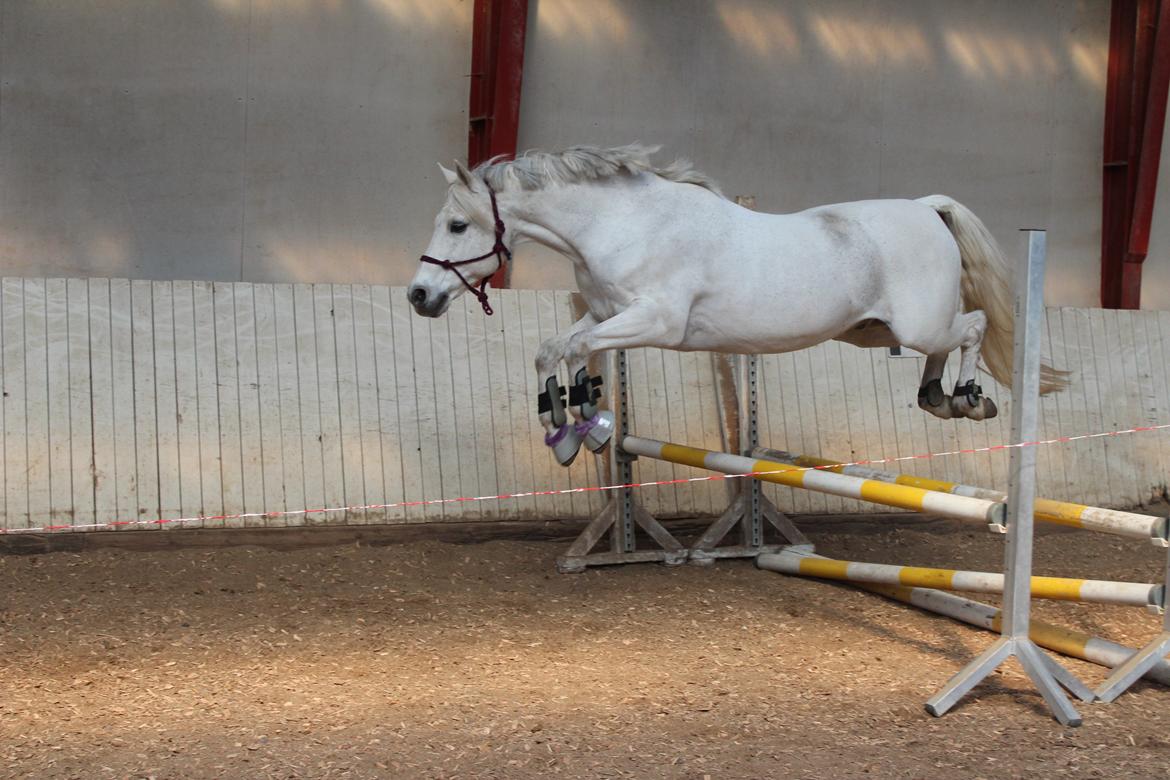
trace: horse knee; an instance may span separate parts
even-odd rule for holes
[[[555,373],[558,364],[565,355],[565,339],[558,337],[544,341],[538,348],[534,363],[536,371],[541,378]]]

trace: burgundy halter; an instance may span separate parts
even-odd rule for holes
[[[471,259],[456,261],[435,258],[424,255],[420,257],[420,262],[436,265],[455,274],[462,283],[478,300],[487,316],[494,314],[486,293],[486,288],[492,276],[512,258],[512,254],[503,241],[506,228],[500,217],[494,190],[485,182],[490,196],[495,230],[495,243],[491,250],[484,254]],[[479,284],[478,289],[470,283],[458,269],[458,267],[484,260],[494,255],[497,260],[497,267],[491,274],[485,275]]]

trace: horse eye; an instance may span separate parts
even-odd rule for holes
[[[459,221],[453,221],[449,223],[449,229],[451,233],[458,234],[464,233],[468,226],[468,223]]]

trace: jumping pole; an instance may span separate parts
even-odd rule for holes
[[[626,435],[621,441],[621,449],[629,454],[657,459],[727,474],[751,474],[754,479],[896,507],[994,526],[1002,525],[1004,521],[1004,504],[986,499],[948,494],[816,470],[804,469],[786,464]]]
[[[1079,726],[1083,719],[1062,691],[1062,686],[1084,701],[1093,701],[1094,694],[1066,669],[1043,653],[1029,637],[1033,530],[1033,508],[1035,501],[1036,447],[1016,447],[1011,450],[1004,594],[1003,629],[1000,639],[953,677],[941,691],[927,701],[926,708],[932,715],[941,716],[1005,661],[1014,656],[1037,687],[1058,721],[1067,726]],[[1012,442],[1035,441],[1038,429],[1040,358],[1040,326],[1043,314],[1043,286],[1047,235],[1041,230],[1027,230],[1028,248],[1026,263],[1015,273],[1015,301],[1012,406]]]
[[[1034,518],[1045,522],[1149,541],[1156,546],[1168,547],[1168,519],[1162,517],[1041,498],[1036,498],[1034,505]],[[827,471],[941,492],[983,498],[995,501],[1006,501],[1008,495],[1000,491],[906,474],[897,474],[883,471],[864,465],[844,465],[840,461],[795,454],[758,446],[752,453],[758,457],[807,468]]]
[[[999,634],[1002,630],[1002,609],[948,592],[927,587],[873,584],[849,580],[844,582],[852,587],[872,593]],[[1033,619],[1029,625],[1029,637],[1040,646],[1055,652],[1112,669],[1120,666],[1135,656],[1138,651],[1130,647],[1082,632]],[[1143,678],[1170,687],[1170,663],[1160,659],[1146,670]],[[794,548],[789,552],[804,558],[820,558],[820,556]],[[757,567],[775,570],[760,560],[771,556],[763,555],[757,561]]]
[[[943,590],[1002,594],[1006,577],[1001,573],[995,573],[856,562],[802,555],[794,551],[783,551],[779,553],[762,554],[757,559],[757,567],[786,574],[858,583],[934,588]],[[1143,607],[1157,615],[1163,612],[1163,586],[1152,584],[1035,576],[1031,580],[1031,598]]]

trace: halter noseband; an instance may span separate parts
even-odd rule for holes
[[[492,187],[485,182],[490,196],[495,232],[495,242],[491,250],[477,257],[458,261],[439,259],[424,255],[420,257],[420,262],[435,265],[454,273],[463,284],[479,301],[486,315],[492,315],[493,311],[488,299],[486,288],[491,278],[507,261],[511,261],[512,254],[503,241],[506,228],[499,214],[496,195]],[[497,258],[497,267],[492,273],[484,276],[477,288],[470,283],[458,269],[458,267],[481,261],[493,256]]]

